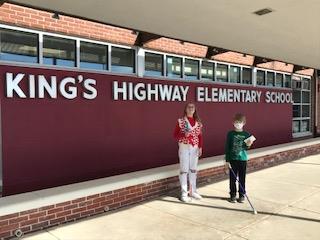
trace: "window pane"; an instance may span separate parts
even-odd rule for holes
[[[293,109],[293,116],[294,118],[301,117],[301,109],[300,105],[292,105]]]
[[[293,132],[293,133],[297,133],[300,132],[300,121],[293,121],[293,126],[292,124],[293,130],[292,128]]]
[[[73,40],[49,36],[44,36],[43,39],[43,63],[45,64],[54,65],[67,66],[74,67],[75,65],[75,41]]]
[[[199,79],[199,61],[190,59],[185,59],[184,71],[185,77],[188,80],[194,80]]]
[[[302,108],[302,117],[310,117],[310,105],[303,105]]]
[[[257,70],[257,78],[256,76],[257,80],[257,85],[265,85],[265,71]]]
[[[302,94],[302,103],[310,103],[310,92],[307,92],[303,91]]]
[[[293,80],[292,83],[292,88],[295,89],[301,89],[302,85],[301,83],[303,82],[299,81]]]
[[[309,120],[302,120],[301,123],[301,132],[309,132],[310,131],[310,127]]]
[[[83,42],[81,42],[80,49],[80,67],[83,68],[94,69],[103,70],[107,70],[108,68],[107,57],[108,59],[108,46],[98,44]]]
[[[181,78],[182,76],[182,58],[174,57],[167,56],[167,75],[168,77],[177,78]]]
[[[214,80],[214,63],[203,61],[202,64],[201,71],[201,75],[202,79],[213,80]]]
[[[111,56],[111,70],[115,72],[128,73],[135,73],[135,51],[132,49],[128,49],[116,47],[112,47]]]
[[[154,76],[163,76],[163,55],[150,53],[146,52],[145,55],[145,75]]]
[[[310,90],[310,80],[307,78],[303,78],[302,85],[302,89],[309,90]]]
[[[36,34],[4,29],[0,29],[0,60],[10,61],[25,62],[34,63],[38,63],[38,35]]]
[[[240,83],[240,69],[241,71],[240,67],[232,66],[230,66],[230,82],[235,83]]]
[[[289,88],[291,88],[291,76],[289,75],[285,75],[285,80],[284,87]]]
[[[221,64],[217,64],[216,75],[216,77],[217,81],[222,82],[228,82],[228,65]]]
[[[276,82],[275,86],[278,87],[283,87],[284,86],[283,83],[283,74],[277,73],[276,74]]]
[[[301,103],[301,91],[298,91],[294,90],[293,93],[293,99],[294,103]]]
[[[267,86],[275,86],[275,77],[273,72],[267,72]]]
[[[242,78],[243,84],[252,84],[252,69],[250,68],[243,68],[242,71]]]

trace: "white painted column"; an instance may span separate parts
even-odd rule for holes
[[[140,48],[138,48],[137,51],[137,74],[139,77],[143,77],[144,76],[145,64],[145,53],[144,49]]]

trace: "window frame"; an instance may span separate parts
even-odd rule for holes
[[[40,64],[40,38],[39,33],[31,31],[28,31],[28,29],[24,29],[20,30],[13,28],[5,28],[0,25],[0,29],[2,29],[6,30],[19,32],[24,33],[31,34],[35,34],[37,39],[37,47],[36,45],[37,50],[37,54],[36,59],[37,57],[37,62],[32,62],[20,61],[2,60],[0,60],[0,62],[9,62],[14,63],[31,64],[36,64],[36,65]],[[1,52],[1,48],[0,50]]]
[[[166,69],[165,64],[166,66],[165,58],[164,54],[158,53],[157,53],[150,51],[146,50],[144,53],[144,65],[143,76],[146,77],[151,77],[164,78],[166,74]],[[145,74],[146,70],[145,65],[145,55],[146,53],[151,54],[157,55],[161,56],[162,60],[162,67],[161,76],[153,75],[151,75]]]
[[[312,124],[311,126],[312,120],[312,92],[311,83],[312,79],[310,76],[308,77],[304,75],[293,74],[294,77],[299,77],[301,82],[301,88],[297,88],[297,89],[300,93],[300,102],[298,103],[292,103],[292,106],[299,106],[300,110],[300,116],[298,117],[293,117],[293,114],[292,117],[292,127],[294,121],[298,121],[299,123],[299,132],[293,132],[293,127],[292,130],[292,134],[293,138],[297,138],[312,135]],[[304,121],[308,121],[309,127],[309,131],[307,131],[301,132],[301,128],[303,120]],[[309,106],[309,116],[307,117],[303,117],[303,106]],[[304,103],[303,100],[303,92],[308,92],[309,94],[309,103]],[[303,79],[308,79],[309,83],[310,89],[303,89],[302,84],[303,86],[302,82],[305,80]],[[291,82],[298,81],[300,80],[297,80],[291,79]],[[292,90],[295,91],[293,87],[294,87],[294,84],[292,84]]]

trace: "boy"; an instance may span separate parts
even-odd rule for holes
[[[252,144],[252,140],[247,140],[251,135],[247,132],[242,129],[246,123],[246,118],[243,114],[239,113],[235,115],[233,120],[234,130],[228,132],[225,147],[225,155],[226,163],[225,167],[229,169],[229,165],[231,167],[235,174],[239,176],[239,181],[243,187],[243,190],[239,185],[239,197],[238,202],[243,203],[244,201],[245,187],[246,167],[248,159],[247,152],[246,150],[249,149]],[[229,170],[230,202],[235,203],[236,201],[236,179],[230,170]]]

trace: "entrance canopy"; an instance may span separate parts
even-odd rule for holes
[[[10,2],[70,15],[145,32],[182,40],[254,55],[312,68],[320,69],[320,17],[319,13],[320,7],[320,0],[299,1],[291,0],[245,0],[237,1],[215,0],[203,0],[199,1],[189,0],[163,0],[159,1],[153,0],[95,0],[85,1],[63,0],[15,0]],[[268,14],[258,15],[253,12],[265,9],[262,13]]]

